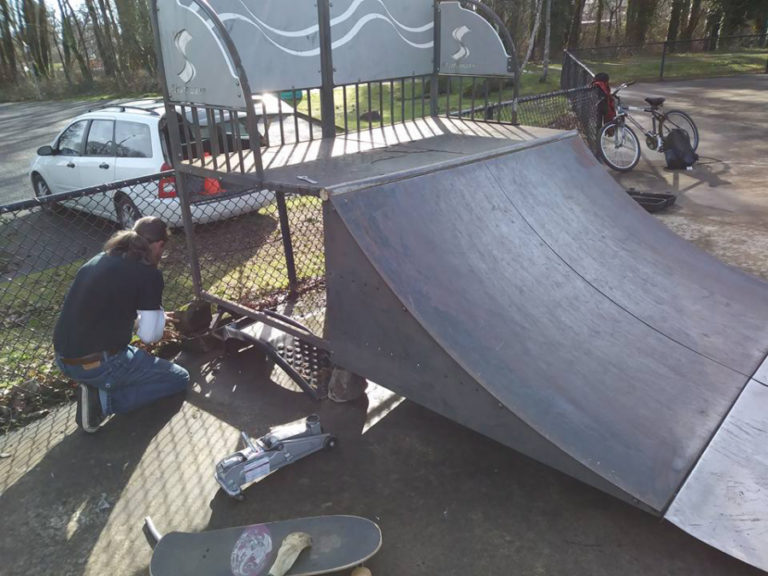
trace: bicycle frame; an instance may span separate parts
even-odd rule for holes
[[[612,95],[616,99],[617,117],[621,116],[626,119],[646,136],[646,138],[651,137],[656,139],[656,150],[660,149],[662,145],[660,133],[661,127],[664,117],[657,109],[652,107],[647,108],[632,106],[624,106],[621,102],[618,92],[620,88]],[[648,130],[632,117],[631,112],[633,111],[638,112],[642,111],[651,115],[652,129]]]

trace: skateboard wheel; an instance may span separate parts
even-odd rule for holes
[[[351,576],[372,576],[372,572],[367,568],[362,566],[358,566],[360,567],[357,567],[352,571]]]
[[[337,440],[335,436],[330,436],[325,440],[324,444],[324,448],[328,450],[335,448],[337,444]]]

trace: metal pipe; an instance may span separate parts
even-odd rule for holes
[[[334,136],[336,132],[335,121],[334,86],[333,69],[330,6],[330,0],[317,0],[320,52],[322,86],[321,91],[321,106],[322,134],[323,138],[329,138]]]
[[[285,199],[285,193],[281,191],[277,191],[276,197],[284,251],[287,271],[289,282],[289,291],[290,295],[294,295],[298,288],[298,281],[295,264],[290,225],[288,217],[287,205]]]

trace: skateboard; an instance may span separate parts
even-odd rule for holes
[[[360,565],[379,550],[382,540],[380,528],[376,523],[362,517],[342,515],[331,515],[288,520],[193,533],[172,532],[160,537],[149,518],[145,527],[158,538],[150,564],[150,576],[279,576],[310,576],[341,571]]]

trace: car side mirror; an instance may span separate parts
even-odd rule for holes
[[[54,151],[50,145],[40,147],[37,151],[37,155],[42,156],[46,156],[53,155]]]

